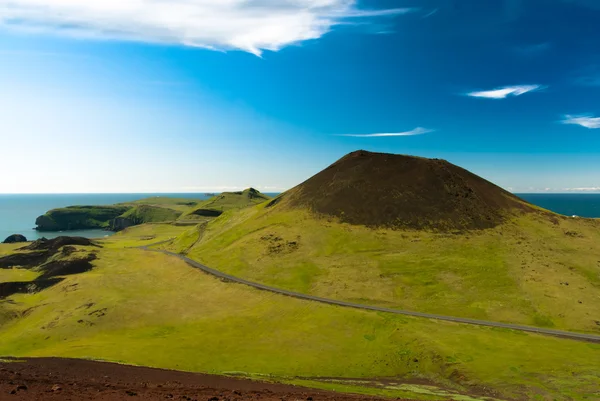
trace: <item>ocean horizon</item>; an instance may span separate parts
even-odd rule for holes
[[[133,193],[127,194],[121,193],[109,194],[103,193],[101,194],[0,194],[0,242],[12,234],[21,234],[31,241],[42,237],[51,238],[65,234],[65,232],[39,232],[34,229],[36,218],[49,210],[62,207],[78,205],[106,205],[133,201],[150,197],[162,196],[203,200],[209,199],[208,193]],[[584,194],[562,193],[527,193],[525,194],[514,194],[529,202],[557,213],[569,216],[575,215],[584,218],[600,218],[600,193]],[[114,233],[101,230],[77,230],[68,232],[68,234],[92,238],[106,237]],[[267,193],[271,196],[275,196],[279,193]]]

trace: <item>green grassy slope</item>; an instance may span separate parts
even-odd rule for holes
[[[32,356],[56,356],[100,359],[166,368],[215,373],[236,372],[251,376],[297,379],[323,377],[356,378],[392,377],[396,381],[424,379],[441,387],[457,389],[463,392],[490,391],[499,398],[554,400],[593,400],[600,390],[600,346],[591,344],[495,329],[454,324],[343,308],[298,300],[220,281],[191,268],[179,260],[160,254],[120,248],[114,237],[99,251],[94,270],[68,278],[60,284],[37,294],[12,296],[11,302],[0,302],[0,355],[21,357]],[[138,236],[140,227],[120,235],[124,242]],[[406,390],[386,392],[390,396],[406,396]],[[322,383],[324,387],[337,387],[332,384]]]
[[[176,220],[180,216],[182,212],[165,207],[160,207],[148,205],[139,205],[130,209],[119,217],[131,220],[137,224],[172,221]]]
[[[243,191],[237,192],[225,192],[214,197],[206,201],[200,203],[193,209],[182,215],[181,220],[192,220],[196,219],[205,220],[204,216],[196,214],[196,211],[201,210],[214,210],[220,212],[225,212],[231,210],[238,210],[259,204],[269,200],[271,198],[252,188],[250,188]]]
[[[145,246],[171,239],[180,236],[190,229],[190,227],[181,227],[170,224],[157,223],[153,224],[146,224],[130,227],[107,238],[103,239],[102,243],[107,247],[114,248],[127,248]]]
[[[186,212],[193,208],[203,201],[198,199],[184,198],[177,198],[156,196],[143,199],[128,203],[124,203],[127,205],[145,205],[166,208],[176,210],[182,212]]]
[[[192,199],[161,197],[152,197],[133,202],[114,205],[100,206],[74,206],[50,210],[35,221],[40,231],[57,231],[79,229],[104,229],[118,231],[128,226],[148,223],[174,221],[181,215],[194,209],[200,201]]]
[[[423,312],[600,333],[600,256],[600,222],[592,220],[559,218],[555,224],[543,217],[532,215],[521,217],[493,229],[456,234],[441,234],[422,231],[378,230],[338,223],[333,219],[317,219],[307,212],[297,211],[277,212],[262,205],[233,215],[227,214],[211,223],[199,234],[190,231],[170,245],[170,249],[181,252],[212,267],[237,276],[283,288],[330,298]]]

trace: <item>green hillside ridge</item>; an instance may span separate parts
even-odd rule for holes
[[[87,229],[110,229],[110,221],[128,211],[132,207],[126,206],[114,206],[73,206],[55,209],[49,211],[45,214],[37,218],[35,223],[38,231],[57,231]]]
[[[103,206],[73,206],[51,210],[36,219],[37,231],[50,232],[84,229],[100,229],[114,231],[120,231],[128,227],[146,223],[169,222],[180,219],[185,221],[194,220],[202,221],[217,217],[224,211],[240,209],[261,203],[271,198],[252,188],[243,191],[223,193],[205,201],[193,199],[162,197],[151,197],[132,202]]]
[[[198,199],[182,198],[176,198],[164,196],[155,196],[151,197],[142,199],[127,203],[124,205],[145,205],[157,207],[161,207],[179,211],[182,212],[187,212],[192,208],[196,206],[203,201]]]
[[[194,220],[203,219],[207,217],[215,217],[224,212],[232,210],[238,210],[259,204],[272,199],[270,197],[253,188],[249,188],[245,190],[237,192],[225,192],[200,203],[192,210],[182,215],[181,220]]]
[[[128,227],[148,223],[168,222],[176,220],[183,212],[164,207],[153,206],[142,204],[141,205],[132,207],[127,211],[113,220],[109,222],[109,226],[112,231],[120,231]]]
[[[84,229],[100,229],[118,231],[134,225],[156,222],[166,222],[175,220],[183,213],[190,210],[198,204],[199,200],[162,197],[153,197],[129,203],[103,206],[76,206],[54,209],[36,219],[37,231],[47,231],[51,232]]]

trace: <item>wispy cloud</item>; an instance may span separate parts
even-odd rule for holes
[[[336,136],[353,137],[364,138],[387,137],[399,137],[410,136],[423,135],[429,133],[436,131],[435,130],[423,128],[422,127],[418,127],[410,131],[391,133],[383,133],[361,134],[340,134]]]
[[[439,8],[436,8],[426,14],[422,17],[423,19],[428,18],[432,16],[438,12],[439,10]]]
[[[596,87],[600,86],[600,64],[597,63],[580,69],[574,73],[572,79],[574,84],[582,86],[592,86]]]
[[[552,46],[550,42],[545,42],[541,43],[520,46],[515,48],[516,51],[521,54],[527,56],[536,56],[546,52],[546,51],[550,50]]]
[[[592,86],[596,87],[600,86],[600,75],[596,75],[598,76],[583,76],[576,79],[575,82],[576,84],[584,86]]]
[[[578,188],[563,188],[563,191],[582,192],[593,192],[600,191],[600,187],[580,187]]]
[[[38,33],[49,33],[88,38],[115,39],[176,44],[218,50],[238,49],[259,55],[265,50],[276,51],[291,44],[319,38],[329,32],[335,26],[353,19],[380,18],[404,14],[416,10],[411,8],[400,8],[377,10],[359,9],[356,0],[133,0],[0,0],[0,28]]]
[[[586,128],[593,129],[600,129],[600,117],[594,117],[590,115],[565,115],[563,120],[561,122],[564,124],[568,124],[579,125]]]
[[[481,98],[498,99],[502,99],[506,98],[510,96],[520,96],[527,93],[544,89],[544,86],[540,85],[519,85],[515,86],[510,86],[498,88],[492,90],[484,91],[478,91],[466,93],[467,96]]]

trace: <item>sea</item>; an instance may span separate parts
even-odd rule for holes
[[[53,233],[49,232],[39,232],[34,229],[36,218],[52,209],[69,206],[80,205],[108,205],[133,201],[155,196],[164,196],[191,199],[205,200],[210,197],[206,194],[174,194],[25,194],[0,194],[0,242],[12,234],[22,234],[29,240],[34,240],[44,237],[49,239],[66,234],[62,232]],[[68,232],[68,235],[92,238],[99,238],[108,236],[114,233],[101,230],[75,230]]]
[[[203,200],[208,199],[208,194],[174,194],[54,194],[50,195],[34,194],[23,195],[15,194],[0,194],[0,242],[12,234],[22,234],[29,240],[34,240],[42,237],[51,238],[66,234],[62,232],[55,233],[39,233],[34,229],[36,218],[49,210],[56,208],[77,205],[106,205],[132,201],[155,196],[163,196]],[[588,194],[541,194],[516,194],[520,197],[531,203],[564,215],[592,218],[600,218],[600,193]],[[108,236],[113,233],[100,230],[79,230],[68,232],[68,235],[74,235],[92,238],[99,238]],[[278,194],[268,194],[273,196]]]

